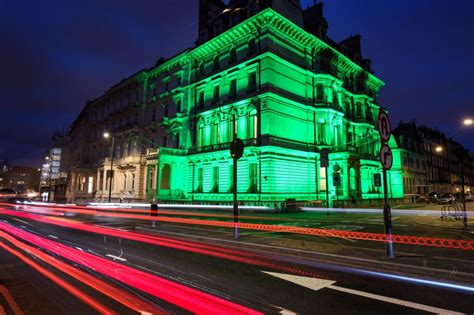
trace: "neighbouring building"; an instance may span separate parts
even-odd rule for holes
[[[318,2],[303,11],[298,0],[236,1],[200,0],[199,5],[199,24],[197,45],[169,59],[160,59],[154,67],[143,70],[115,85],[103,95],[87,104],[71,127],[68,145],[69,159],[67,195],[69,201],[90,200],[107,200],[110,188],[113,200],[135,201],[155,199],[176,202],[226,203],[232,200],[232,161],[229,151],[233,127],[245,145],[244,155],[238,162],[237,188],[240,202],[259,204],[272,204],[294,199],[303,202],[326,199],[326,190],[332,200],[342,203],[371,201],[382,197],[382,189],[375,179],[382,171],[378,157],[380,142],[375,126],[379,110],[386,110],[378,103],[378,94],[384,83],[373,74],[370,60],[362,56],[360,35],[352,36],[338,43],[327,36],[328,24],[323,15],[323,4]],[[403,169],[400,158],[395,158],[393,169],[387,173],[390,198],[401,199],[404,195]],[[327,170],[320,167],[320,149],[328,149],[330,164]],[[396,141],[392,138],[389,144],[400,157]],[[109,139],[103,139],[104,132],[111,133]]]
[[[68,141],[68,137],[62,133],[55,132],[52,138],[52,142],[50,148],[44,153],[41,171],[40,192],[44,198],[50,201],[65,201],[66,197],[67,175],[66,166],[62,165],[62,161],[66,161],[63,151]]]
[[[40,170],[36,168],[25,166],[10,166],[3,172],[0,171],[0,190],[12,190],[18,194],[25,194],[34,192],[38,191],[40,180]]]
[[[401,163],[403,170],[404,194],[424,194],[432,192],[440,193],[444,192],[459,193],[461,190],[461,175],[464,174],[464,187],[466,192],[471,192],[474,188],[474,159],[462,145],[450,138],[447,138],[444,133],[432,128],[423,125],[418,127],[415,122],[400,122],[393,132],[402,153]]]

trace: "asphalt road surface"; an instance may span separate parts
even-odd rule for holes
[[[109,313],[132,314],[137,312],[183,314],[191,313],[242,314],[246,313],[291,314],[332,314],[359,313],[363,314],[469,313],[474,311],[474,289],[468,286],[454,288],[360,272],[355,269],[345,269],[324,261],[311,264],[296,255],[288,259],[269,246],[259,251],[233,248],[220,243],[215,245],[186,240],[176,237],[149,234],[136,228],[145,225],[139,220],[83,214],[72,216],[57,216],[47,211],[32,213],[2,205],[0,216],[0,314],[30,313],[35,314],[80,314]],[[180,233],[179,225],[168,222],[159,222],[159,229],[169,229]]]

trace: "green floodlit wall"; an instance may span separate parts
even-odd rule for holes
[[[179,154],[164,151],[158,155],[158,172],[147,171],[148,176],[156,176],[155,189],[148,187],[148,196],[154,193],[158,199],[210,202],[230,202],[232,198],[232,162],[227,145],[232,139],[232,121],[235,116],[237,135],[247,143],[244,155],[238,163],[238,187],[239,200],[262,202],[282,201],[289,198],[300,200],[326,200],[326,188],[332,200],[373,200],[382,198],[383,187],[375,187],[374,174],[382,173],[378,157],[380,144],[375,122],[380,106],[368,95],[348,91],[343,80],[337,76],[311,70],[311,56],[307,55],[313,48],[290,38],[290,34],[284,34],[285,28],[263,25],[259,31],[261,51],[252,56],[246,55],[247,41],[256,35],[238,25],[239,37],[233,42],[228,39],[231,30],[222,34],[217,38],[189,52],[193,58],[180,57],[190,78],[197,77],[197,64],[201,61],[205,69],[210,69],[217,53],[222,69],[203,79],[191,80],[182,89],[183,105],[187,110],[184,117],[168,119],[169,125],[179,126],[181,150]],[[403,198],[401,163],[395,141],[389,141],[395,153],[393,169],[388,172],[388,189],[391,198]],[[362,71],[339,54],[335,60],[339,68],[351,73]],[[330,152],[330,164],[327,174],[320,168],[319,149],[328,148]],[[226,67],[230,45],[236,44],[238,57],[245,60]],[[266,10],[259,15],[273,18],[292,27],[286,20],[271,10]],[[383,83],[367,73],[370,88],[377,91]],[[335,187],[333,181],[336,163],[340,177],[340,187]],[[260,21],[258,15],[253,21]],[[195,59],[201,53],[201,59]]]

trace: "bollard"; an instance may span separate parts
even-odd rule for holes
[[[151,203],[150,209],[150,213],[152,217],[157,217],[158,215],[158,204],[154,203],[152,205]],[[152,219],[152,227],[155,227],[156,225],[156,220]]]

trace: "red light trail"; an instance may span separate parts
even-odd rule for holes
[[[55,254],[91,269],[95,271],[138,289],[182,308],[198,314],[261,314],[261,313],[231,302],[199,291],[144,272],[76,249],[64,245],[10,226],[4,223],[0,223],[0,229],[16,237],[23,239]]]
[[[5,242],[0,242],[0,247],[12,254],[37,271],[70,293],[90,306],[97,311],[103,314],[115,314],[114,312],[101,304],[97,301],[91,297],[83,293],[79,290],[73,286],[52,273],[39,265],[35,262],[19,252],[4,243]]]
[[[388,242],[388,235],[377,233],[361,232],[302,227],[250,223],[238,222],[238,227],[244,229],[297,234],[327,237],[368,241]],[[129,214],[108,213],[92,210],[72,210],[68,211],[63,209],[61,212],[71,212],[83,214],[127,219],[152,220],[175,223],[221,227],[231,228],[235,228],[235,223],[231,222],[210,220],[194,219],[163,217],[146,217],[141,215]],[[466,240],[449,239],[398,235],[392,235],[392,241],[399,244],[446,248],[468,250],[474,250],[474,241]],[[19,212],[4,209],[0,209],[0,213],[18,216]],[[44,213],[45,212],[32,209],[28,210],[24,211]]]
[[[167,314],[164,311],[150,304],[145,302],[137,297],[92,276],[85,272],[75,268],[37,249],[19,241],[10,235],[0,231],[0,237],[6,240],[23,251],[40,259],[59,270],[78,280],[120,303],[133,310],[139,313],[143,313],[144,312],[152,314]]]

